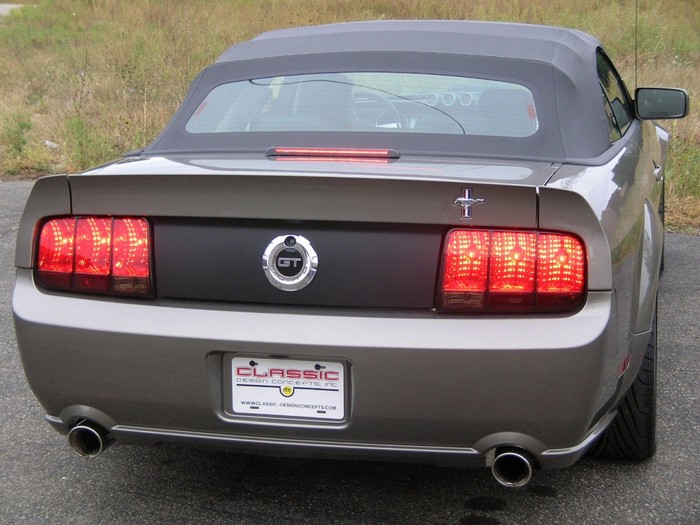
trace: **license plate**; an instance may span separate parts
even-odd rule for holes
[[[278,416],[307,419],[342,420],[345,416],[345,370],[343,364],[336,362],[283,359],[264,359],[245,357],[234,357],[231,362],[232,392],[232,407],[235,414],[262,416]]]

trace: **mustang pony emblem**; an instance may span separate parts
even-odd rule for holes
[[[472,207],[481,204],[485,202],[485,199],[481,198],[472,198],[473,192],[471,188],[466,188],[468,189],[463,189],[463,196],[455,198],[454,205],[461,206],[461,218],[471,218],[472,214]]]

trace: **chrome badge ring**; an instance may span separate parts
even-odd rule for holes
[[[300,290],[306,287],[315,277],[318,265],[318,257],[309,240],[299,235],[282,235],[273,239],[264,251],[262,258],[262,267],[265,274],[271,284],[281,290],[291,292]]]

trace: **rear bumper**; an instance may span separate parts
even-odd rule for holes
[[[573,464],[606,426],[613,415],[602,410],[620,394],[616,371],[624,350],[614,350],[611,326],[614,296],[611,292],[592,292],[584,309],[570,317],[504,318],[446,316],[425,312],[413,313],[300,310],[175,302],[141,302],[47,294],[35,288],[30,270],[19,269],[13,300],[18,345],[29,384],[49,415],[46,419],[63,433],[79,418],[93,419],[111,432],[117,441],[139,443],[167,441],[228,446],[251,452],[316,456],[377,458],[469,465],[482,464],[494,447],[519,446],[531,452],[545,469]],[[230,390],[225,381],[224,364],[231,355],[267,357],[271,355],[344,362],[347,367],[347,417],[340,421],[294,421],[236,416],[225,409]]]
[[[161,442],[166,442],[236,449],[241,452],[284,457],[319,457],[323,458],[418,462],[455,467],[467,467],[490,466],[493,459],[493,451],[500,447],[516,447],[528,450],[539,449],[542,445],[528,436],[516,434],[505,434],[495,435],[485,440],[484,451],[466,447],[419,446],[392,444],[302,440],[294,439],[278,439],[250,436],[126,426],[116,424],[109,428],[110,435],[122,444],[152,445]],[[616,413],[611,412],[597,422],[581,442],[571,447],[558,449],[546,449],[535,455],[540,467],[549,469],[567,467],[576,462],[596,440],[612,421]],[[88,407],[70,406],[61,414],[69,420],[81,420],[87,418],[102,424],[109,424],[111,418]],[[71,426],[61,418],[47,415],[45,419],[54,429],[63,434],[67,434]]]

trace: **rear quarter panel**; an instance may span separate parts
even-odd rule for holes
[[[622,149],[610,162],[600,166],[583,166],[565,165],[557,172],[548,187],[565,189],[578,193],[588,202],[599,221],[606,241],[609,247],[611,282],[617,301],[616,315],[618,326],[618,350],[624,353],[634,335],[642,334],[650,330],[655,303],[663,241],[663,226],[659,211],[660,200],[663,187],[663,173],[655,173],[655,169],[662,166],[664,157],[654,125],[648,122],[641,123],[637,122],[627,132]],[[589,253],[594,267],[599,253]]]

